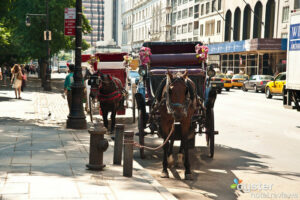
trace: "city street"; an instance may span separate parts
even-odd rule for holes
[[[145,151],[147,158],[144,160],[139,159],[139,155],[136,151],[136,158],[157,180],[179,199],[252,199],[259,198],[263,199],[263,195],[269,195],[269,199],[274,198],[276,194],[278,199],[287,199],[287,195],[291,195],[290,199],[300,199],[300,188],[299,184],[300,178],[300,149],[299,145],[300,139],[300,124],[299,117],[300,113],[293,110],[284,109],[282,105],[282,97],[273,97],[273,99],[266,99],[264,94],[251,91],[246,92],[236,89],[234,89],[229,92],[222,92],[217,98],[215,106],[215,126],[219,133],[216,137],[215,141],[216,145],[215,155],[212,161],[207,155],[207,150],[205,146],[205,136],[197,136],[197,148],[190,151],[192,166],[194,177],[194,181],[184,181],[184,169],[172,169],[170,175],[170,179],[160,179],[162,151],[158,152]],[[251,192],[244,191],[242,192],[230,188],[235,178],[242,180],[242,184],[273,184],[272,190],[261,191],[255,190]],[[156,146],[161,143],[161,140],[154,137],[149,136],[146,144],[152,146]]]

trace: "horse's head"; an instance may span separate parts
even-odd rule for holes
[[[111,75],[101,73],[100,78],[100,89],[101,91],[106,93],[107,92],[113,91],[117,89],[115,84]]]
[[[167,109],[169,114],[172,114],[175,120],[175,121],[179,121],[183,118],[187,116],[187,112],[190,102],[188,95],[190,84],[187,83],[188,80],[187,75],[188,72],[186,70],[184,74],[178,73],[174,75],[168,71],[167,75],[166,92],[166,103]]]

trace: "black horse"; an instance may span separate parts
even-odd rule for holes
[[[111,112],[111,130],[110,128],[111,133],[113,133],[115,126],[115,120],[117,111],[123,107],[124,101],[125,91],[122,85],[122,82],[117,78],[110,75],[105,74],[101,74],[100,76],[99,97],[100,107],[102,112],[104,124],[104,125],[108,130],[108,113]]]

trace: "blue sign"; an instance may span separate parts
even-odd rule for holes
[[[289,46],[289,50],[292,51],[296,51],[300,50],[300,24],[292,24],[291,26],[290,24],[290,29]]]
[[[208,45],[209,50],[208,54],[212,54],[229,53],[238,52],[242,52],[246,50],[245,47],[245,42],[244,40],[242,41],[229,42],[213,44]]]

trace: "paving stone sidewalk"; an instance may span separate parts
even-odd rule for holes
[[[43,92],[40,88],[40,83],[32,77],[28,83],[29,86],[22,95],[22,100],[14,99],[14,94],[10,87],[5,87],[0,84],[0,144],[0,200],[9,199],[9,200],[28,199],[99,199],[104,200],[117,199],[144,200],[177,199],[147,173],[138,163],[134,162],[133,178],[126,178],[122,176],[122,166],[116,166],[112,165],[113,153],[113,142],[110,140],[110,147],[104,155],[104,162],[107,166],[104,171],[99,172],[87,171],[85,166],[88,162],[89,148],[89,135],[87,130],[75,130],[65,129],[65,124],[68,113],[68,108],[66,100],[61,96],[59,85],[62,81],[53,82],[54,91],[49,93]]]

